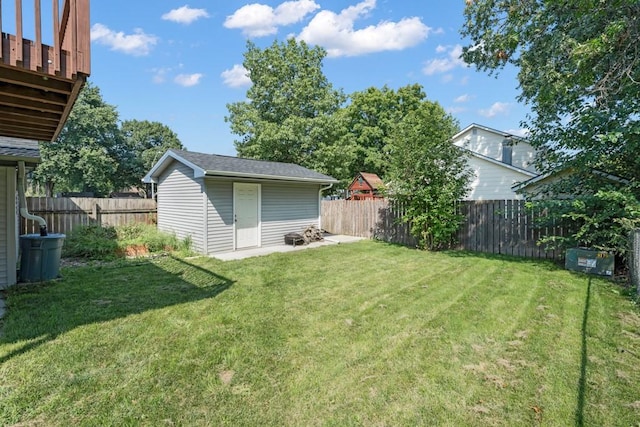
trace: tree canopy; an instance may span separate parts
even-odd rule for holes
[[[531,142],[544,150],[542,166],[548,171],[570,166],[582,171],[597,168],[637,181],[640,176],[640,50],[640,3],[636,0],[578,0],[574,1],[558,0],[539,1],[533,0],[468,0],[465,12],[466,22],[461,32],[471,39],[471,44],[463,49],[463,58],[481,70],[496,72],[507,64],[512,64],[519,68],[520,100],[531,105],[532,113],[523,124],[529,129]]]
[[[60,135],[54,142],[40,144],[42,161],[35,170],[35,179],[44,185],[46,194],[52,197],[54,190],[62,192],[91,192],[98,196],[105,196],[112,192],[135,186],[142,187],[141,179],[161,153],[170,148],[183,148],[175,133],[166,126],[157,122],[130,120],[120,124],[116,107],[108,104],[103,100],[99,88],[88,82],[81,92]]]
[[[120,129],[122,137],[131,156],[131,164],[130,168],[133,176],[141,178],[148,172],[156,161],[170,148],[180,149],[184,149],[183,145],[176,134],[167,126],[159,122],[153,122],[145,120],[127,120],[122,123]],[[138,178],[137,185],[141,185]]]
[[[408,113],[418,109],[427,96],[419,84],[410,85],[394,90],[387,87],[379,88],[372,87],[346,97],[341,90],[334,89],[322,70],[322,64],[327,52],[320,46],[310,47],[304,42],[291,39],[281,43],[275,42],[264,50],[248,41],[243,63],[252,82],[245,101],[228,104],[229,115],[225,119],[230,125],[232,132],[241,138],[234,143],[239,156],[267,160],[295,163],[329,174],[339,179],[345,187],[357,172],[372,172],[384,177],[388,169],[389,157],[387,146],[391,132]]]
[[[240,157],[295,163],[331,174],[331,167],[320,154],[331,153],[341,131],[334,116],[346,98],[341,91],[334,89],[322,71],[322,62],[327,52],[319,46],[311,48],[304,42],[290,39],[282,43],[276,41],[269,47],[261,50],[249,40],[243,63],[253,84],[247,92],[247,101],[228,104],[229,115],[225,119],[230,125],[232,132],[242,138],[235,141],[235,146]]]
[[[465,11],[466,21],[461,33],[472,40],[463,52],[464,59],[481,70],[496,72],[507,64],[519,66],[520,100],[531,105],[532,111],[523,124],[531,131],[529,138],[533,144],[542,150],[540,164],[546,172],[572,171],[552,186],[547,186],[548,194],[573,194],[573,199],[539,201],[531,204],[549,211],[549,219],[566,225],[565,235],[548,237],[545,243],[569,246],[577,244],[614,251],[623,257],[627,252],[627,233],[640,223],[640,87],[640,3],[636,0],[546,0],[468,0]],[[605,172],[625,179],[608,180],[599,179]]]
[[[416,111],[427,98],[421,85],[414,84],[402,87],[395,91],[386,86],[380,89],[372,87],[360,92],[355,92],[349,96],[350,102],[343,110],[345,132],[342,145],[350,147],[350,154],[348,172],[348,177],[353,177],[359,172],[366,172],[375,173],[381,176],[385,176],[387,172],[389,163],[389,139],[391,134],[404,117],[411,112]]]
[[[124,166],[128,164],[127,159],[123,157],[124,149],[118,126],[118,114],[115,107],[104,102],[98,88],[91,83],[87,83],[79,95],[66,123],[55,142],[40,144],[42,163],[36,168],[36,179],[45,184],[47,195],[52,195],[54,188],[63,191],[89,191],[104,195],[127,184],[128,176]]]

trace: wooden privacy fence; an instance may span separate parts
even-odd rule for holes
[[[363,200],[335,200],[322,202],[322,228],[330,233],[347,235],[368,238],[374,238],[390,242],[411,246],[417,245],[415,239],[411,236],[408,224],[399,223],[397,219],[402,215],[400,211],[391,207],[388,199],[367,199]]]
[[[559,228],[540,228],[535,224],[536,214],[525,207],[525,202],[516,200],[500,200],[496,201],[469,201],[459,202],[458,207],[464,219],[455,239],[455,249],[497,254],[503,254],[535,258],[562,258],[563,252],[547,251],[536,243],[540,238],[549,235],[562,235],[563,230]],[[379,239],[384,241],[415,247],[416,241],[410,234],[409,225],[398,221],[403,213],[402,207],[391,203],[387,200],[372,200],[354,201],[339,200],[322,202],[322,228],[332,233]]]
[[[118,226],[133,223],[144,223],[155,224],[157,216],[156,202],[152,199],[144,199],[124,198],[120,199],[96,198],[74,198],[27,197],[27,208],[29,213],[42,217],[47,221],[48,230],[53,233],[69,233],[75,226],[94,224],[105,226]],[[39,225],[34,221],[28,221],[21,217],[21,233],[39,233]]]
[[[544,213],[537,213],[526,207],[524,200],[493,200],[491,201],[468,201],[460,202],[459,209],[464,218],[456,237],[458,249],[478,252],[509,255],[533,258],[564,258],[564,251],[548,251],[537,243],[542,237],[554,235],[563,235],[564,231],[559,227],[540,227],[536,222]]]

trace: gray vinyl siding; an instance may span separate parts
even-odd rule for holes
[[[8,221],[9,213],[7,193],[8,187],[6,168],[0,168],[0,289],[4,289],[9,285],[8,272],[8,256],[9,250]]]
[[[233,182],[224,180],[207,179],[206,182],[207,195],[208,249],[209,254],[220,252],[226,252],[233,251]]]
[[[160,179],[158,185],[157,199],[158,219],[158,229],[166,232],[174,233],[180,240],[190,236],[193,251],[204,252],[204,205],[202,193],[202,179],[193,180],[193,169],[179,162],[175,162],[166,169]]]
[[[15,167],[0,167],[0,289],[4,289],[16,283],[17,237],[16,200],[16,176]]]
[[[300,232],[312,224],[318,225],[319,203],[319,186],[290,183],[263,183],[262,188],[262,246],[270,246],[283,244],[284,235],[291,232]]]

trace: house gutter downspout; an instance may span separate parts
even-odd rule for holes
[[[33,220],[38,222],[40,226],[40,236],[48,236],[47,227],[47,223],[43,218],[29,213],[26,206],[26,199],[24,185],[25,187],[25,165],[24,161],[18,161],[18,172],[17,183],[19,198],[19,207],[20,215],[24,218],[28,220]]]
[[[318,203],[319,201],[318,208],[318,228],[322,233],[322,220],[321,216],[322,202],[322,192],[329,189],[333,187],[333,183],[325,187],[321,187],[319,190]]]

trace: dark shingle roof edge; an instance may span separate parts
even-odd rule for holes
[[[40,161],[40,153],[38,148],[27,147],[23,147],[7,146],[0,145],[0,157],[7,158],[14,158],[17,160],[22,159],[26,159],[34,161]]]
[[[331,184],[340,182],[334,178],[295,164],[233,157],[213,154],[207,154],[175,149],[170,149],[145,177],[144,182],[151,182],[165,167],[161,163],[174,159],[183,163],[194,169],[195,176],[221,176],[294,181]]]

